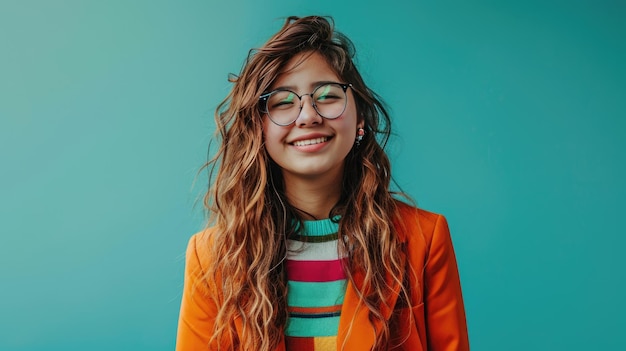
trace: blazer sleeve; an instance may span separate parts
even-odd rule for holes
[[[176,344],[176,351],[197,350],[209,350],[209,339],[213,330],[215,317],[217,313],[217,309],[215,304],[210,296],[210,291],[203,277],[204,273],[200,261],[197,248],[198,235],[193,235],[189,242],[186,253],[186,261],[184,277],[184,285],[178,325]]]
[[[456,260],[447,222],[444,216],[438,215],[435,223],[425,268],[424,276],[425,284],[424,304],[426,320],[428,351],[448,351],[469,350],[469,342],[460,281]]]

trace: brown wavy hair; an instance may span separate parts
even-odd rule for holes
[[[364,282],[360,287],[361,307],[369,309],[370,321],[379,320],[383,327],[376,337],[375,349],[386,349],[390,341],[390,327],[381,310],[387,296],[393,293],[386,278],[389,274],[396,285],[400,283],[405,299],[409,296],[400,278],[404,268],[400,260],[402,248],[392,223],[397,214],[396,203],[390,190],[391,173],[389,160],[384,151],[390,132],[390,117],[380,98],[366,86],[353,61],[355,51],[352,42],[345,36],[335,30],[332,19],[318,16],[302,17],[288,17],[282,28],[260,48],[251,50],[239,76],[231,75],[232,90],[216,110],[217,137],[220,145],[215,157],[207,163],[212,184],[204,199],[204,203],[210,214],[209,225],[216,227],[209,245],[214,258],[205,275],[206,282],[222,293],[212,297],[218,308],[211,342],[220,344],[219,340],[231,340],[231,349],[270,351],[275,349],[282,337],[287,320],[287,286],[284,265],[287,253],[286,239],[296,231],[304,214],[288,203],[280,169],[271,159],[265,149],[262,130],[263,114],[259,106],[259,96],[266,92],[290,59],[299,53],[314,52],[321,54],[339,77],[352,85],[359,119],[364,121],[366,133],[359,147],[354,146],[345,159],[342,191],[339,202],[328,216],[341,215],[339,230],[339,252],[348,256],[343,268],[351,282],[356,271],[363,274]],[[243,320],[243,329],[238,339],[233,321],[237,316]]]

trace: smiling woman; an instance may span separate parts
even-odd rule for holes
[[[301,18],[292,17],[262,48],[252,51],[230,93],[217,110],[216,121],[221,141],[217,155],[209,165],[217,174],[204,202],[211,214],[207,229],[193,236],[188,245],[184,288],[178,329],[177,350],[469,350],[461,290],[454,252],[445,218],[405,204],[394,198],[389,188],[391,174],[389,161],[383,149],[390,132],[390,119],[377,95],[367,87],[353,62],[354,50],[350,40],[333,29],[332,22],[322,17],[313,16]]]

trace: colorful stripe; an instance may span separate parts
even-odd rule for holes
[[[336,336],[338,331],[339,321],[339,316],[330,317],[324,318],[323,323],[321,323],[317,318],[306,318],[292,317],[290,316],[285,332],[289,336],[309,337],[322,336]]]
[[[303,242],[292,240],[288,240],[287,243],[289,249],[287,259],[290,260],[308,261],[317,260],[335,260],[340,258],[337,248],[337,241],[332,241],[317,243]]]
[[[340,312],[342,307],[342,305],[333,305],[335,306],[313,307],[299,307],[291,306],[288,308],[289,312],[298,313],[302,314],[303,313],[315,314],[316,313],[329,313]]]
[[[320,236],[324,235],[337,233],[339,228],[338,219],[337,217],[335,220],[328,219],[309,221],[304,221],[303,226],[301,232],[308,236]],[[299,227],[298,225],[295,230],[298,231]]]
[[[310,319],[321,318],[333,317],[337,317],[341,315],[341,311],[336,311],[338,312],[320,313],[316,314],[304,313],[289,313],[289,316],[293,318],[306,318]]]
[[[290,240],[294,240],[304,242],[317,243],[338,240],[338,235],[339,234],[335,233],[334,234],[330,234],[317,236],[307,235],[297,235],[297,234],[290,237]]]
[[[341,260],[323,261],[301,261],[289,260],[286,263],[288,281],[313,282],[325,282],[346,279]]]
[[[314,350],[317,351],[333,351],[337,349],[337,337],[335,336],[328,336],[326,337],[315,337],[314,340]]]
[[[304,282],[288,281],[288,306],[308,307],[331,306],[343,303],[344,294],[346,285],[346,280],[338,280],[340,281],[324,282]]]

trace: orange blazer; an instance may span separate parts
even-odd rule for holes
[[[406,248],[406,256],[402,258],[406,264],[406,279],[410,284],[411,305],[397,301],[400,292],[399,285],[395,286],[395,293],[389,297],[388,306],[397,306],[393,309],[383,309],[384,316],[390,320],[393,346],[390,350],[423,351],[437,351],[470,350],[460,283],[456,261],[447,223],[443,216],[398,203],[402,223],[394,223],[400,237]],[[176,351],[216,350],[217,346],[208,344],[218,306],[204,296],[217,294],[202,283],[202,274],[210,259],[208,252],[208,238],[213,229],[208,229],[195,235],[190,239],[187,251],[183,293],[178,327]],[[381,327],[377,323],[372,327],[368,317],[368,309],[363,306],[359,307],[359,299],[356,288],[362,285],[363,275],[356,271],[353,275],[354,285],[348,282],[341,313],[337,340],[338,350],[353,351],[370,350],[374,342],[375,331]],[[238,333],[243,329],[241,319],[234,320]],[[275,350],[285,351],[284,339]],[[350,331],[350,324],[354,319],[354,324]]]

